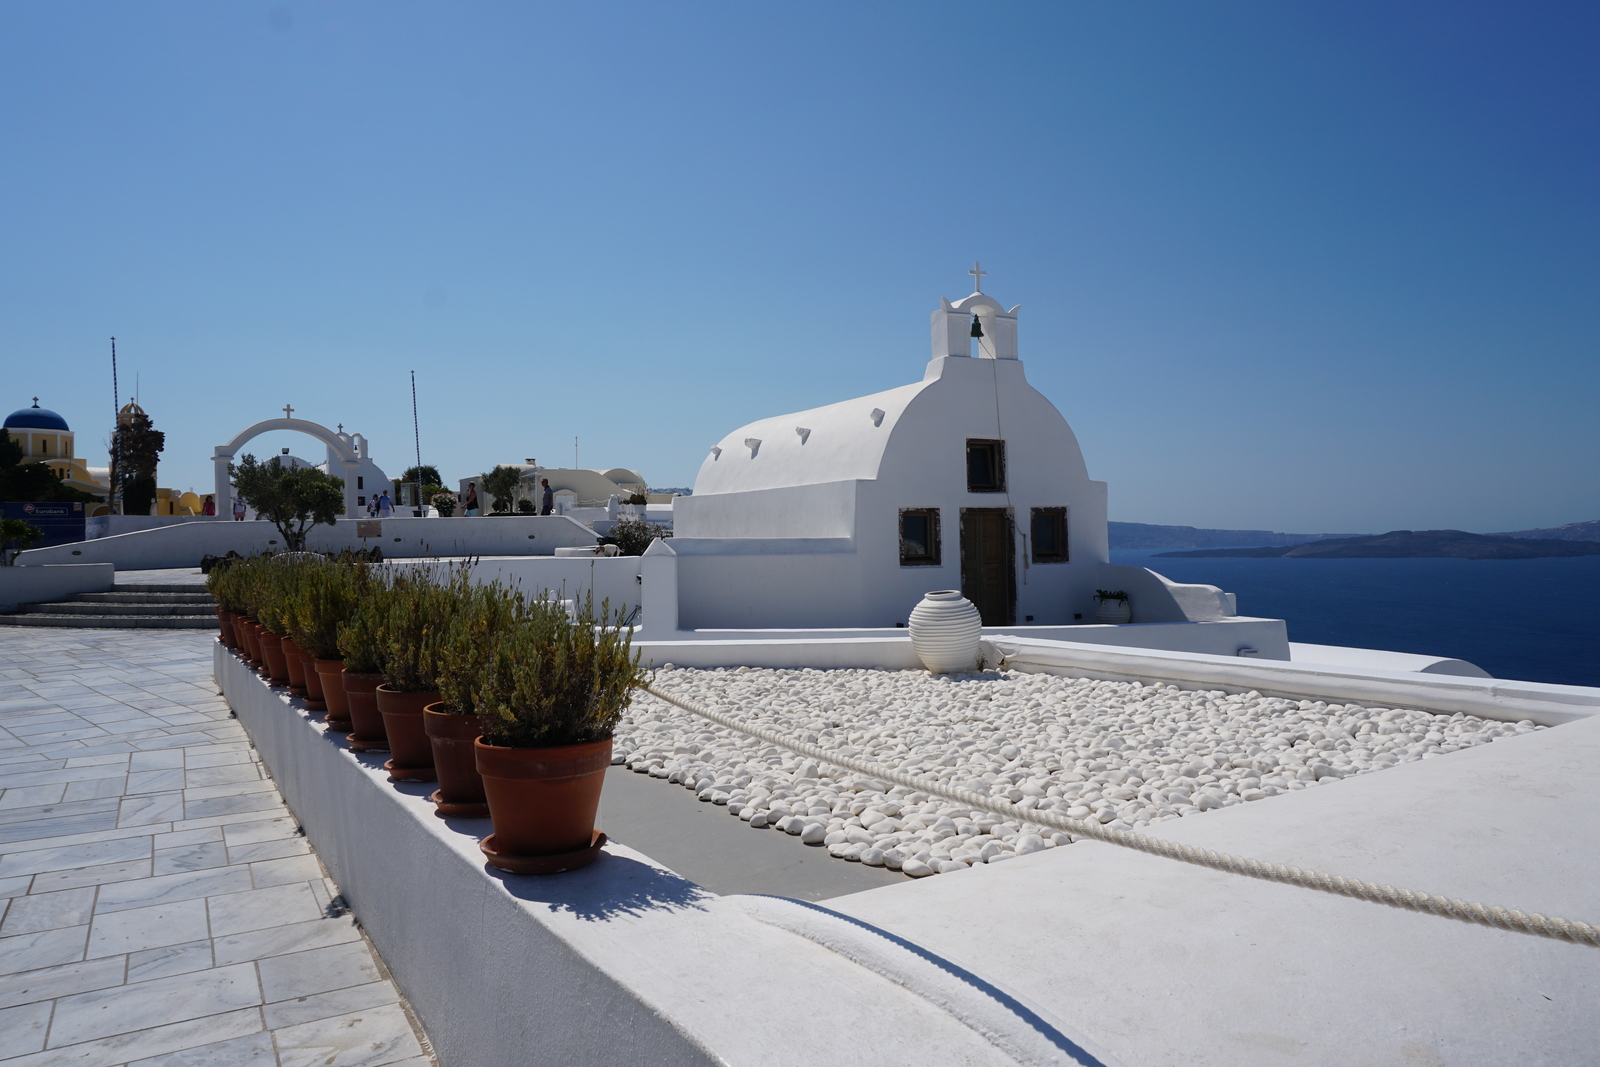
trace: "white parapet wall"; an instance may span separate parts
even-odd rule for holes
[[[0,567],[0,611],[14,611],[20,604],[56,601],[79,593],[108,592],[113,588],[115,567],[108,563],[94,564],[72,564],[26,567],[12,566]]]
[[[308,530],[307,549],[326,552],[379,547],[388,558],[479,555],[551,555],[556,548],[596,544],[593,531],[565,516],[520,516],[431,518],[397,517],[380,520],[339,519],[334,526],[318,525]],[[124,570],[194,567],[208,554],[221,556],[232,550],[244,555],[284,549],[283,538],[272,523],[260,520],[207,519],[27,551],[18,555],[18,565],[105,562]]]

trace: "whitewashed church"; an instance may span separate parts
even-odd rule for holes
[[[920,381],[869,396],[761,420],[735,430],[709,449],[691,495],[675,502],[673,552],[678,556],[681,627],[885,627],[903,623],[924,592],[957,587],[978,606],[986,626],[1068,624],[1093,617],[1097,570],[1108,561],[1106,483],[1091,480],[1074,433],[1055,406],[1028,383],[1018,354],[1017,313],[980,291],[954,303],[944,298],[932,317],[932,357]]]

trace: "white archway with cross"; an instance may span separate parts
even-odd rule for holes
[[[359,514],[356,499],[357,477],[363,457],[351,444],[351,435],[344,435],[307,420],[292,419],[293,406],[285,405],[285,417],[263,421],[248,427],[226,444],[215,448],[213,456],[216,518],[231,519],[232,487],[228,469],[241,446],[261,434],[283,430],[305,433],[324,442],[343,467],[345,515]]]

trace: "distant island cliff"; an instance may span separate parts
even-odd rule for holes
[[[1108,523],[1110,549],[1169,549],[1256,546],[1291,546],[1324,539],[1354,536],[1350,534],[1323,533],[1309,534],[1281,533],[1263,530],[1231,530],[1159,525],[1112,521]]]
[[[1600,541],[1535,538],[1519,535],[1482,535],[1453,530],[1393,531],[1379,535],[1324,539],[1292,545],[1273,545],[1251,548],[1206,548],[1158,553],[1158,558],[1188,558],[1211,557],[1347,559],[1354,558],[1406,558],[1521,559],[1600,555]]]
[[[1546,528],[1509,532],[1493,535],[1506,537],[1528,539],[1547,539],[1600,542],[1600,519],[1567,524],[1556,528]]]

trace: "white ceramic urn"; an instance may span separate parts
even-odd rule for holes
[[[957,590],[930,591],[911,612],[909,622],[911,641],[920,659],[931,673],[952,673],[970,671],[977,668],[982,622],[977,608]]]
[[[1105,624],[1127,624],[1131,618],[1131,608],[1127,600],[1099,599],[1096,615],[1097,622]]]

